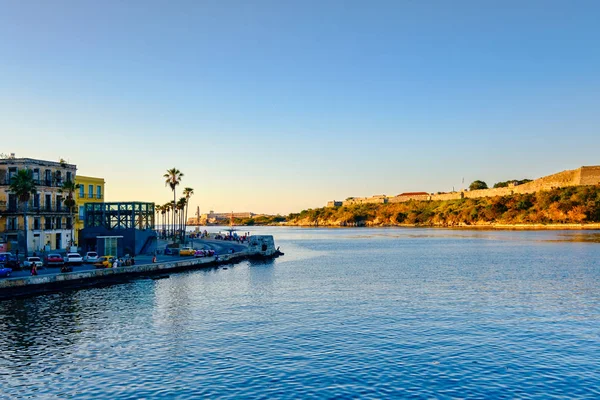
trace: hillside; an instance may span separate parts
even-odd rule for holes
[[[361,204],[305,210],[296,214],[290,214],[286,219],[286,225],[311,226],[437,226],[441,227],[464,226],[488,226],[496,224],[508,225],[527,224],[573,224],[600,223],[600,185],[567,187],[532,193],[492,197],[470,198],[442,201],[424,201],[412,200],[400,203],[374,204]]]

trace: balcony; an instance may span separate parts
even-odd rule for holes
[[[34,182],[36,186],[57,187],[62,187],[62,186],[64,182],[63,180],[41,179],[34,179]],[[4,179],[0,179],[0,186],[6,186],[10,185],[10,177],[5,177]]]

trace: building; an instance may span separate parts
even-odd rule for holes
[[[26,242],[29,251],[65,249],[72,239],[71,232],[73,224],[70,211],[64,204],[65,194],[58,192],[65,181],[74,181],[76,177],[76,166],[62,160],[57,162],[25,158],[16,158],[12,155],[6,159],[0,159],[0,235],[4,241],[8,243],[12,251],[18,249],[22,251]],[[37,193],[33,195],[28,203],[27,224],[28,222],[27,237],[25,237],[23,210],[25,205],[18,200],[15,194],[10,193],[9,187],[11,179],[21,169],[30,170],[37,187]]]
[[[79,232],[84,228],[85,212],[85,203],[103,203],[105,196],[105,180],[101,178],[92,177],[77,175],[75,179],[75,183],[80,185],[75,196],[76,205],[75,226],[75,238],[79,238]]]
[[[221,223],[230,221],[232,217],[236,219],[246,219],[254,217],[258,215],[251,212],[241,212],[219,213],[215,213],[212,209],[209,213],[201,214],[199,218],[195,217],[188,218],[187,225],[201,225]]]
[[[138,202],[106,202],[102,203],[84,203],[84,227],[79,233],[79,244],[83,252],[96,251],[101,255],[109,255],[121,257],[127,254],[134,255],[155,253],[157,246],[157,235],[155,231],[155,204]]]

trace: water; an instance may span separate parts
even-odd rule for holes
[[[459,231],[424,229],[325,229],[251,228],[252,233],[273,233],[285,256],[274,261],[183,273],[159,281],[137,280],[132,283],[0,303],[0,398],[362,398],[599,398],[600,388],[600,233]]]

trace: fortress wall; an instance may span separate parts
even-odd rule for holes
[[[430,196],[430,200],[440,201],[455,200],[462,199],[461,192],[453,192],[451,193],[436,194]]]
[[[405,202],[411,200],[416,200],[425,201],[429,200],[430,196],[431,195],[413,195],[411,196],[395,196],[388,199],[389,204],[390,203],[394,203]]]
[[[580,167],[580,178],[579,185],[595,185],[600,184],[600,166],[594,166],[590,167]]]
[[[530,193],[542,190],[549,190],[553,188],[559,187],[574,186],[579,184],[577,177],[579,170],[567,170],[559,173],[540,178],[528,183],[514,187],[514,193]]]

